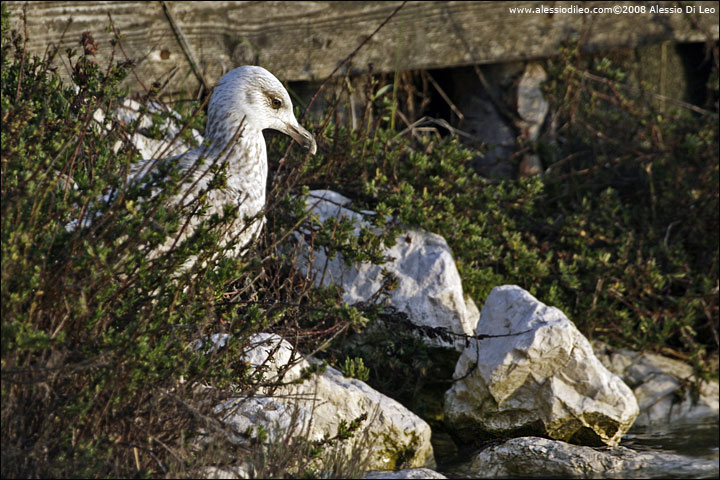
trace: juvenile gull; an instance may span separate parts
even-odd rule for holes
[[[262,129],[274,129],[290,136],[314,155],[316,151],[316,144],[312,134],[299,125],[294,115],[290,96],[279,80],[267,70],[258,66],[242,66],[227,73],[219,81],[212,94],[208,107],[208,118],[205,136],[205,145],[182,155],[179,160],[180,168],[185,172],[190,172],[189,180],[184,183],[180,192],[172,201],[186,204],[194,199],[195,194],[205,189],[214,176],[209,170],[212,165],[227,163],[227,181],[225,189],[214,189],[208,193],[209,214],[222,212],[224,205],[231,204],[239,206],[238,220],[231,234],[239,237],[237,252],[258,235],[264,222],[264,218],[251,220],[264,208],[267,173],[267,151]],[[136,181],[141,180],[158,162],[149,160],[133,168],[131,178]],[[163,250],[171,246],[175,239],[171,237]],[[196,167],[198,160],[203,160],[200,168]],[[190,227],[199,220],[194,219]]]

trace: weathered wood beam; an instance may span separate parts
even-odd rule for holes
[[[128,56],[138,60],[137,74],[145,84],[164,77],[177,66],[178,70],[165,92],[196,91],[203,76],[211,86],[225,72],[239,65],[254,63],[265,66],[283,80],[322,80],[398,6],[401,2],[233,2],[221,1],[199,2],[31,2],[27,4],[28,49],[41,56],[49,43],[76,48],[82,32],[91,31],[99,45],[99,63],[108,62],[113,34],[108,28],[110,15],[116,29],[122,33],[122,45]],[[360,50],[352,63],[351,72],[365,72],[371,63],[375,72],[424,69],[500,62],[553,56],[565,40],[583,38],[586,48],[594,50],[632,47],[637,45],[665,41],[687,42],[718,38],[718,2],[688,2],[692,6],[714,9],[714,13],[697,14],[693,22],[688,14],[651,12],[651,7],[676,8],[676,2],[636,3],[646,8],[645,13],[597,14],[565,13],[511,13],[509,8],[563,7],[580,6],[588,8],[630,6],[630,2],[408,2],[388,24]],[[21,13],[25,2],[7,2],[13,28],[22,31]],[[195,56],[201,73],[193,72],[190,58]],[[180,35],[186,39],[187,48],[183,47]],[[114,59],[122,59],[122,53],[117,51]],[[136,81],[130,87],[140,89]]]

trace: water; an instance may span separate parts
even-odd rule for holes
[[[669,426],[664,428],[654,427],[650,429],[646,428],[634,428],[627,434],[623,438],[621,445],[635,450],[646,451],[652,451],[682,455],[707,460],[718,460],[720,451],[719,442],[720,429],[718,421],[713,422],[686,422]]]
[[[625,435],[620,445],[636,451],[649,451],[684,456],[689,462],[681,462],[685,465],[677,471],[670,471],[654,472],[650,476],[640,475],[649,478],[674,478],[678,477],[687,478],[717,478],[717,472],[713,475],[697,474],[690,473],[700,464],[707,465],[709,461],[717,464],[720,458],[720,431],[718,419],[693,423],[686,422],[662,428],[658,427],[648,428],[633,428],[630,433]],[[450,478],[474,478],[483,473],[468,470],[468,462],[476,452],[465,452],[460,455],[468,457],[440,467],[438,471]],[[548,472],[533,471],[521,476],[528,478],[547,478],[549,474],[554,478],[563,478]],[[603,477],[603,472],[595,472],[597,478]],[[688,464],[696,465],[692,469],[688,469]]]

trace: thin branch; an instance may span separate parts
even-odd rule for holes
[[[16,96],[15,100],[16,104],[19,101],[23,76],[24,68],[27,55],[27,39],[28,35],[27,28],[27,1],[23,6],[23,16],[22,14],[23,22],[24,33],[23,44],[23,48],[20,66],[16,91]]]
[[[182,30],[176,22],[166,1],[161,1],[161,3],[163,10],[184,53],[190,64],[193,71],[202,84],[205,92],[209,92],[210,88],[202,72],[190,46]]]
[[[116,29],[113,21],[110,12],[108,12],[109,19],[111,28],[115,37],[117,44],[120,48],[126,61],[133,63],[132,61],[123,48],[120,36]],[[146,86],[140,79],[133,65],[132,71],[134,76],[138,83],[142,86],[146,93],[149,93],[149,90]]]
[[[669,97],[651,92],[644,92],[637,88],[590,73],[586,71],[581,71],[580,73],[583,77],[593,81],[605,84],[612,87],[618,86],[634,94],[648,94],[654,97],[655,99],[673,104],[682,108],[688,109],[702,115],[718,118],[718,113],[710,111],[689,103]]]
[[[460,121],[463,121],[465,117],[459,109],[455,105],[450,99],[448,95],[444,91],[434,79],[426,70],[422,70],[422,75],[426,77],[434,87],[456,115]]]
[[[317,90],[313,96],[299,119],[299,122],[303,120],[320,93],[327,85],[331,78],[353,58],[354,58],[357,53],[404,7],[408,0],[405,0],[392,12],[386,18],[377,28],[354,49],[349,55],[345,57],[326,78]],[[288,155],[293,142],[292,141],[288,147],[279,164],[276,175],[281,171]]]

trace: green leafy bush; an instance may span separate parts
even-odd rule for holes
[[[578,282],[576,292],[567,291],[562,302],[578,314],[573,317],[588,333],[597,333],[636,348],[678,350],[692,356],[697,366],[702,368],[706,349],[718,350],[718,159],[717,104],[710,103],[718,91],[717,81],[708,83],[709,108],[702,115],[687,109],[662,109],[652,94],[630,90],[617,80],[623,78],[622,72],[602,56],[583,58],[571,47],[560,61],[552,62],[547,92],[558,111],[557,136],[564,138],[545,156],[553,174],[546,179],[545,209],[563,214],[543,241],[564,246],[565,262]],[[715,54],[714,75],[719,71]]]
[[[550,78],[546,84],[546,95],[553,104],[553,128],[527,149],[539,154],[548,168],[543,178],[493,181],[476,175],[469,164],[474,153],[450,136],[402,134],[390,129],[390,117],[396,108],[382,96],[369,93],[361,127],[354,130],[325,120],[321,136],[321,154],[305,165],[297,165],[305,184],[318,188],[333,188],[356,200],[356,208],[376,210],[380,219],[396,218],[406,225],[418,226],[445,236],[454,254],[467,292],[480,306],[493,287],[504,284],[518,284],[547,304],[561,308],[587,336],[642,350],[650,349],[692,360],[699,371],[708,372],[707,353],[718,349],[718,161],[717,103],[710,103],[704,115],[685,109],[660,109],[651,94],[638,93],[618,83],[623,74],[606,59],[580,54],[577,48],[569,48],[549,63]],[[419,357],[389,370],[392,359],[385,358],[380,378],[370,374],[371,385],[380,386],[395,378],[393,386],[380,389],[397,395]],[[377,353],[361,355],[371,371],[387,348],[378,346]],[[707,98],[717,98],[717,63]],[[393,242],[396,229],[386,232],[385,240]],[[359,355],[355,349],[340,355]]]
[[[275,387],[252,372],[242,358],[253,332],[274,331],[293,339],[308,352],[363,320],[357,310],[338,301],[337,291],[314,289],[276,242],[289,236],[278,215],[272,232],[239,257],[228,257],[220,247],[224,231],[237,215],[236,207],[203,219],[190,235],[181,235],[189,215],[206,211],[206,196],[199,192],[194,203],[182,209],[167,202],[186,180],[172,161],[161,164],[144,184],[126,184],[130,167],[141,159],[129,139],[141,128],[139,119],[126,124],[110,115],[127,94],[120,86],[133,64],[113,62],[102,70],[92,58],[96,49],[91,35],[83,34],[81,52],[51,50],[45,59],[27,56],[20,37],[7,29],[7,13],[2,5],[2,285],[2,477],[195,476],[203,467],[248,457],[255,453],[230,442],[212,408],[228,396],[251,395],[261,387]],[[72,70],[74,87],[63,84],[51,70],[53,56],[64,54]],[[223,349],[195,348],[196,341],[215,333],[233,334]],[[194,125],[205,116],[200,105],[186,111],[182,124]],[[160,126],[167,116],[158,114],[145,134],[156,138],[166,134]],[[197,442],[199,432],[214,432],[213,448],[204,452]],[[218,165],[207,190],[224,188],[223,165]],[[141,113],[150,112],[149,101],[157,101],[152,90],[140,100]],[[284,203],[290,213],[299,209],[289,196]],[[189,140],[187,127],[175,141]]]

